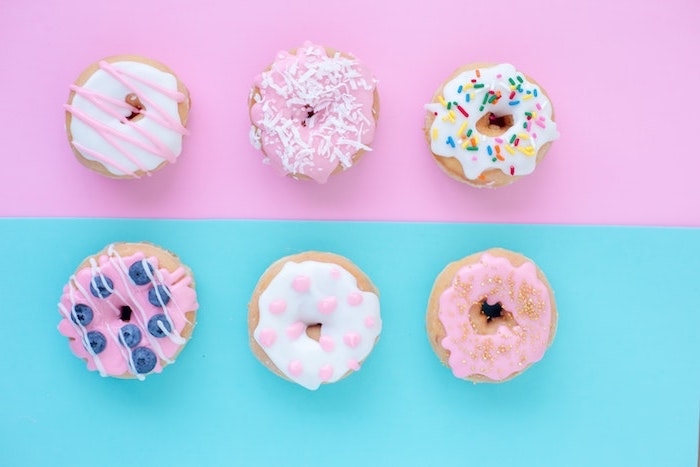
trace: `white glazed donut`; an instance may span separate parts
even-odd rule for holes
[[[66,105],[66,128],[71,146],[77,158],[84,165],[110,178],[132,178],[147,175],[169,163],[174,163],[181,152],[183,136],[188,133],[185,128],[190,106],[189,93],[174,73],[164,65],[147,58],[135,56],[117,56],[103,59],[87,68],[70,87],[69,101]]]
[[[307,252],[279,259],[261,277],[249,305],[249,331],[252,350],[258,359],[274,372],[311,390],[315,390],[323,383],[332,383],[357,370],[373,348],[379,336],[382,325],[377,291],[364,273],[346,258],[329,253]]]
[[[522,176],[532,173],[547,151],[551,143],[559,137],[551,102],[542,87],[509,64],[472,64],[459,69],[438,89],[431,103],[426,106],[428,112],[425,128],[426,136],[435,161],[451,177],[462,182],[481,187],[496,187],[510,184]]]

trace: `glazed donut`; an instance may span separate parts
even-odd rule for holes
[[[251,348],[255,356],[274,373],[314,391],[323,383],[333,383],[359,369],[378,339],[382,326],[377,290],[366,275],[348,259],[331,253],[307,252],[281,258],[271,265],[262,276],[256,287],[249,305],[248,324]]]
[[[553,107],[544,90],[539,85],[509,64],[472,64],[458,69],[437,91],[432,100],[426,107],[428,113],[425,125],[425,132],[433,157],[441,168],[453,179],[478,187],[497,187],[507,185],[525,175],[532,173],[538,163],[542,160],[550,145],[559,135],[554,119]]]
[[[350,168],[370,146],[374,138],[379,109],[379,99],[375,79],[365,65],[352,56],[332,49],[307,42],[296,50],[279,52],[275,62],[255,78],[249,99],[251,125],[250,136],[252,145],[263,152],[265,163],[270,164],[282,173],[296,179],[311,179],[324,184],[330,175]]]
[[[450,264],[438,275],[431,293],[426,317],[429,340],[439,359],[451,369],[455,377],[476,382],[502,382],[517,376],[543,357],[556,332],[557,314],[553,292],[541,270],[528,258],[508,250],[491,249]]]
[[[87,361],[88,370],[98,370],[101,376],[144,379],[146,375],[161,372],[166,365],[172,363],[191,336],[198,308],[192,272],[171,253],[157,246],[145,243],[116,243],[83,261],[64,288],[58,307],[62,318],[58,326],[59,332],[68,338],[70,347],[75,355]]]
[[[109,178],[136,178],[150,174],[169,163],[174,163],[181,152],[183,136],[187,134],[186,124],[190,107],[190,99],[188,91],[172,70],[160,63],[144,57],[125,55],[105,58],[87,68],[71,86],[66,109],[65,123],[70,144],[78,160],[85,166]]]

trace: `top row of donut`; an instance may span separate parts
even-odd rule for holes
[[[263,161],[291,177],[325,183],[331,175],[350,168],[371,148],[379,115],[379,96],[376,79],[364,64],[348,53],[306,42],[301,47],[278,53],[276,60],[254,79],[248,102],[251,123],[250,138],[252,144],[263,153]],[[541,86],[509,64],[478,63],[461,67],[440,86],[426,109],[425,134],[435,161],[451,178],[479,187],[502,187],[533,171],[558,135],[552,105]],[[107,177],[132,178],[150,174],[177,159],[180,154],[191,102],[188,90],[171,69],[155,60],[138,56],[116,56],[103,59],[87,68],[71,86],[66,109],[66,130],[73,151],[83,165]]]

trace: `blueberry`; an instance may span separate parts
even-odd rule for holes
[[[99,276],[94,276],[90,283],[90,290],[93,295],[98,298],[107,298],[112,294],[113,290],[113,284],[112,280],[107,277],[102,275],[97,275]]]
[[[151,288],[148,293],[148,299],[151,304],[157,307],[167,305],[170,300],[170,293],[167,287],[162,285],[160,285]]]
[[[139,344],[141,340],[141,331],[136,325],[132,324],[126,324],[120,329],[119,334],[119,339],[122,344],[128,346],[126,347],[132,348]]]
[[[104,334],[98,331],[91,331],[87,333],[87,339],[92,350],[96,354],[101,353],[105,348],[107,343]]]
[[[135,371],[139,374],[143,374],[148,373],[155,368],[157,360],[156,356],[152,350],[146,347],[138,347],[132,350],[132,357]]]
[[[170,322],[167,317],[163,314],[155,315],[149,319],[147,327],[150,334],[158,338],[166,337],[166,333],[161,329],[161,325],[169,333],[172,329]]]
[[[128,272],[129,276],[136,285],[143,285],[148,284],[151,280],[152,275],[153,271],[151,264],[144,260],[133,263],[130,267]],[[144,263],[148,268],[148,273],[145,268]]]
[[[77,304],[72,307],[71,319],[74,323],[79,324],[83,326],[87,326],[93,319],[93,312],[91,308],[87,305],[83,304]]]

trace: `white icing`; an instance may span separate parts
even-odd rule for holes
[[[147,64],[133,61],[122,61],[109,64],[116,70],[139,78],[120,74],[119,79],[100,67],[75,93],[68,109],[72,114],[70,129],[74,146],[84,158],[102,163],[110,173],[118,176],[131,175],[140,170],[150,172],[167,160],[176,158],[181,153],[184,128],[170,122],[180,122],[177,100],[173,98],[173,93],[178,93],[176,77]],[[139,96],[145,96],[141,100],[146,108],[141,118],[132,122],[123,122],[132,112],[132,108],[125,104],[125,97],[135,90]],[[109,135],[106,139],[96,128],[96,124],[106,126]],[[148,82],[158,84],[152,87]],[[128,86],[120,80],[127,82]]]
[[[437,114],[430,128],[431,151],[438,156],[456,158],[460,163],[467,178],[473,181],[486,170],[496,168],[510,175],[527,175],[535,169],[537,152],[544,144],[560,137],[552,118],[552,105],[540,87],[530,82],[510,64],[501,64],[496,66],[479,69],[479,77],[476,70],[464,71],[445,85],[442,96],[445,102],[427,104],[426,109]],[[476,128],[476,122],[489,112],[497,116],[513,115],[513,125],[502,135],[494,137],[481,134]],[[483,104],[484,96],[490,91],[502,93],[497,102]],[[477,150],[467,150],[472,146],[470,139],[475,138]],[[514,134],[519,139],[517,147],[510,142]],[[470,117],[465,116],[456,106],[455,101]],[[474,88],[473,84],[484,83],[483,88]],[[470,128],[473,132],[468,138],[465,134]],[[514,80],[516,87],[509,82],[509,78]],[[497,158],[496,146],[502,159]],[[533,114],[529,121],[526,112]],[[516,95],[510,98],[512,91]],[[446,108],[449,102],[451,109]]]
[[[258,303],[260,316],[258,325],[254,331],[254,337],[270,359],[288,378],[309,389],[316,390],[324,380],[319,376],[329,364],[333,368],[332,375],[324,382],[335,382],[350,370],[354,370],[369,355],[381,330],[379,299],[375,293],[358,290],[356,278],[349,272],[336,264],[312,261],[306,261],[301,263],[287,262],[261,295]],[[300,322],[304,328],[321,322],[321,339],[332,339],[332,350],[324,350],[319,342],[309,337],[303,330],[296,338],[289,337],[287,328]],[[319,312],[319,301],[334,296],[337,302],[336,308],[330,313]],[[301,276],[309,278],[310,288],[305,292],[297,292],[292,285],[295,279]],[[276,313],[270,311],[271,303],[281,299],[286,302],[285,311]],[[276,337],[271,345],[266,345],[260,335],[272,329]],[[300,361],[303,369],[300,375],[292,375],[289,364],[296,360]],[[361,300],[356,301],[349,297],[357,298],[359,293]],[[345,342],[350,341],[355,347]]]

